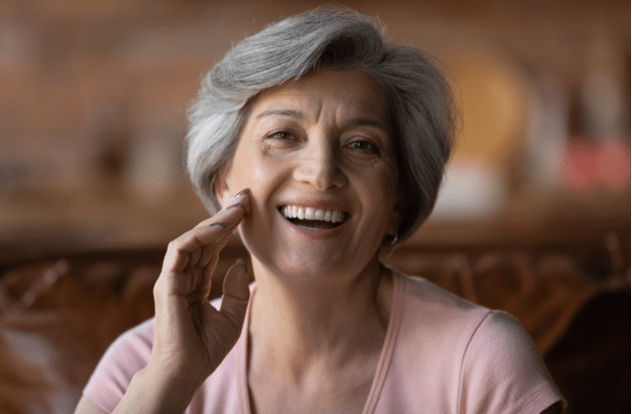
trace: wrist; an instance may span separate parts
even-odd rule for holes
[[[114,413],[168,413],[179,414],[183,413],[191,401],[201,382],[197,381],[188,381],[171,374],[166,370],[148,365],[134,376],[123,398]]]

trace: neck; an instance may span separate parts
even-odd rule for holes
[[[275,366],[267,368],[296,371],[323,357],[329,359],[329,364],[342,364],[358,352],[379,352],[382,346],[390,313],[390,306],[392,293],[390,271],[381,267],[377,258],[356,275],[331,279],[323,278],[318,281],[304,281],[278,277],[253,263],[258,287],[253,298],[250,328],[252,360]]]

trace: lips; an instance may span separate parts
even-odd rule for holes
[[[333,209],[328,209],[288,204],[279,207],[279,212],[289,221],[296,225],[309,228],[320,229],[330,229],[338,227],[349,218],[349,214],[341,210]]]

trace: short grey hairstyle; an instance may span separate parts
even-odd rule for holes
[[[434,206],[454,137],[455,117],[454,105],[450,86],[438,68],[438,62],[427,54],[411,47],[388,44],[385,40],[385,32],[378,22],[349,9],[338,7],[321,7],[309,12],[287,18],[236,44],[203,79],[199,95],[193,102],[188,113],[190,125],[186,140],[186,163],[192,183],[209,212],[213,215],[220,207],[213,188],[215,175],[233,156],[241,130],[248,115],[248,103],[254,96],[267,89],[301,77],[309,72],[323,67],[360,69],[375,77],[389,95],[392,109],[393,142],[398,166],[398,226],[396,240],[401,242],[411,235],[428,216]]]

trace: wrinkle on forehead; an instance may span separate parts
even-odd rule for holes
[[[385,130],[390,134],[392,130],[391,120],[388,109],[388,95],[381,85],[370,75],[358,69],[320,69],[309,73],[296,81],[291,81],[264,91],[254,101],[252,106],[263,103],[263,107],[254,116],[259,118],[269,115],[280,115],[302,120],[317,121],[322,115],[323,107],[335,108],[334,119],[338,124],[372,124]],[[345,77],[351,77],[354,82],[345,82]],[[303,112],[306,107],[308,112]],[[316,86],[317,92],[313,91]]]

